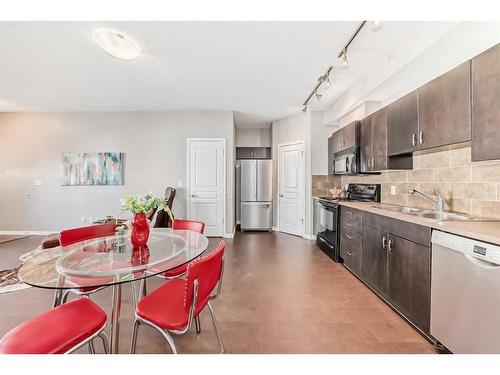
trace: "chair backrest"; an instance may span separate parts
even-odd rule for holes
[[[102,237],[107,236],[111,236],[115,234],[116,224],[97,224],[94,225],[65,230],[60,233],[60,241],[62,246],[66,246],[82,241]]]
[[[166,228],[171,227],[171,221],[170,216],[163,210],[159,210],[154,224],[154,228]],[[166,188],[165,195],[165,200],[167,201],[167,205],[170,209],[172,213],[172,209],[173,203],[176,193],[176,189],[170,186]]]
[[[186,275],[186,284],[184,300],[184,308],[188,311],[192,304],[194,295],[194,280],[198,281],[197,309],[203,306],[199,306],[200,303],[206,303],[212,292],[221,280],[222,275],[223,259],[225,247],[225,242],[221,240],[216,249],[207,255],[195,260],[188,264]]]
[[[172,227],[172,229],[177,230],[189,230],[197,232],[201,234],[205,233],[204,232],[205,225],[203,222],[187,220],[179,219],[174,219]]]

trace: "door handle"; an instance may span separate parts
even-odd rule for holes
[[[283,194],[279,194],[279,197],[283,197],[284,195]]]
[[[388,241],[388,251],[390,254],[393,250],[393,241],[394,240],[390,239]]]
[[[193,193],[192,192],[191,197],[195,198],[193,197],[197,197],[199,196],[195,193]]]
[[[415,146],[416,146],[417,142],[417,136],[414,132],[412,135],[412,145]]]
[[[382,241],[382,245],[383,249],[386,249],[387,247],[387,240],[386,236],[383,236]]]
[[[424,133],[422,130],[419,134],[419,138],[420,144],[423,144],[424,142]]]

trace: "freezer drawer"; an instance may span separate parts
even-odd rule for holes
[[[241,202],[241,230],[271,230],[272,226],[272,202]]]

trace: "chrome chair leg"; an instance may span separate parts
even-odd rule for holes
[[[92,340],[88,342],[88,348],[89,354],[95,354],[95,348]]]
[[[141,298],[144,298],[147,294],[147,289],[146,278],[143,278],[141,281],[141,290],[140,292],[142,293]]]
[[[70,289],[66,289],[68,290],[65,290],[63,294],[61,299],[61,303],[59,304],[63,304],[67,302],[68,297],[71,290]]]
[[[220,354],[225,353],[225,351],[222,339],[218,326],[213,309],[210,303],[211,302],[207,302],[209,309],[214,325],[217,336],[221,350]]]
[[[136,281],[132,281],[131,286],[132,294],[132,298],[133,306],[137,306],[138,298],[137,294]]]
[[[109,348],[108,339],[106,334],[103,330],[98,336],[101,338],[103,345],[104,352],[105,354],[109,354]]]
[[[132,341],[131,345],[130,354],[135,354],[136,350],[136,346],[137,340],[138,330],[140,323],[141,322],[137,319],[134,320],[134,321],[132,337]]]
[[[177,351],[173,339],[167,330],[160,330],[160,332],[164,337],[168,343],[173,353],[173,354],[177,354]]]
[[[196,318],[195,316],[195,325],[197,334],[200,334],[201,332],[201,324],[199,316],[199,314]]]

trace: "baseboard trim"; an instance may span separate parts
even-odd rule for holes
[[[236,226],[234,226],[233,231],[232,233],[226,233],[222,236],[224,237],[222,238],[233,239],[235,234],[236,228]]]
[[[0,231],[0,235],[47,235],[55,233],[58,233],[58,231],[21,231],[17,230],[19,231]]]
[[[272,227],[272,231],[274,231],[279,232],[279,228],[277,227]]]
[[[305,234],[302,237],[305,239],[310,240],[314,240],[317,238],[313,235],[309,234]]]

